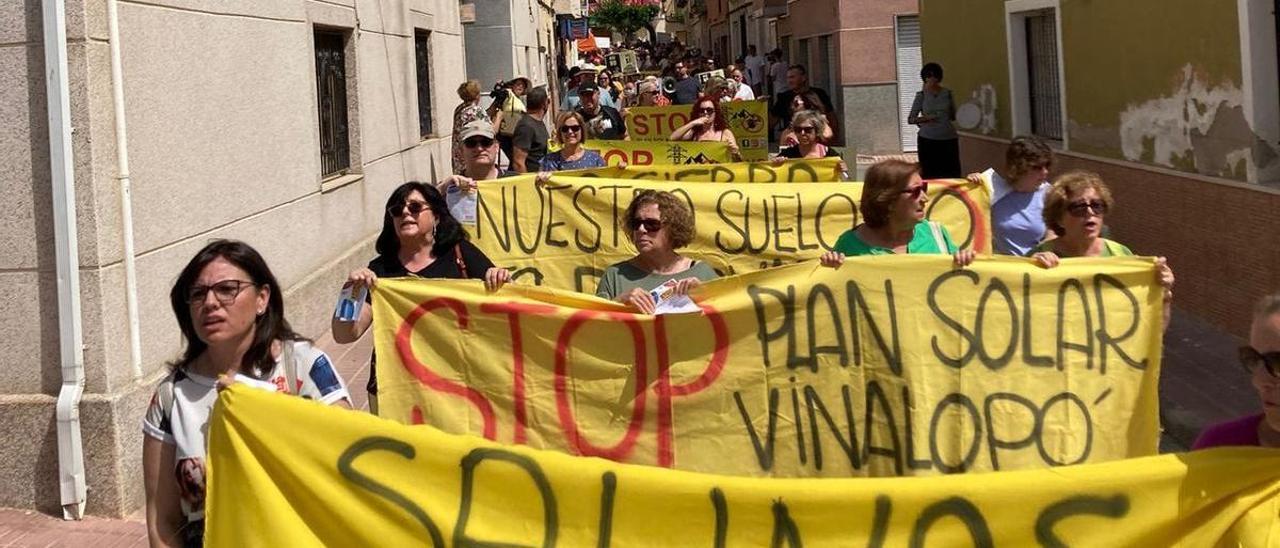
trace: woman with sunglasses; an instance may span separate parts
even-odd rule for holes
[[[781,148],[774,158],[774,164],[778,165],[788,159],[816,159],[828,157],[840,158],[838,168],[843,177],[847,179],[847,167],[839,153],[832,148],[822,143],[822,135],[829,134],[826,118],[820,112],[812,110],[805,110],[796,113],[793,117],[790,129],[796,137],[797,142],[795,146]]]
[[[482,279],[487,290],[494,291],[512,279],[508,269],[496,267],[484,253],[468,240],[468,235],[458,220],[453,217],[442,194],[434,186],[420,182],[407,182],[396,189],[387,200],[382,229],[374,245],[378,255],[364,267],[350,273],[345,286],[350,285],[354,294],[375,285],[379,278],[412,276],[422,278],[465,279]],[[345,321],[335,316],[330,322],[334,341],[343,344],[355,342],[368,330],[372,321],[371,307],[363,306],[354,321]],[[367,388],[370,398],[370,410],[376,413],[377,382],[375,365],[372,364]],[[371,303],[371,294],[366,294],[366,301]]]
[[[1250,376],[1251,382],[1262,403],[1262,412],[1207,427],[1200,434],[1192,446],[1193,450],[1225,446],[1254,446],[1280,448],[1280,294],[1274,294],[1261,299],[1255,308],[1248,345],[1240,349],[1240,361]]]
[[[921,179],[919,164],[896,160],[885,160],[871,166],[866,174],[859,205],[864,222],[839,237],[832,251],[824,253],[820,260],[823,266],[838,267],[847,256],[904,254],[952,254],[955,265],[963,267],[971,264],[975,256],[974,251],[957,249],[944,225],[924,219],[928,201],[927,183]]]
[[[1045,268],[1057,267],[1060,258],[1132,256],[1132,251],[1122,244],[1102,237],[1105,216],[1112,207],[1113,203],[1109,188],[1097,174],[1083,171],[1074,171],[1059,176],[1045,194],[1043,210],[1043,221],[1057,237],[1042,243],[1033,249],[1032,259]],[[1164,320],[1167,328],[1170,312],[1174,276],[1164,257],[1158,257],[1156,263],[1159,283],[1164,287]]]
[[[585,122],[581,114],[575,111],[567,111],[561,113],[556,119],[555,137],[561,145],[561,149],[555,152],[550,153],[543,157],[541,164],[542,169],[538,176],[538,180],[545,181],[549,178],[551,172],[569,170],[606,167],[606,163],[602,156],[596,151],[585,148],[586,138],[584,131]]]
[[[657,304],[650,292],[671,281],[675,282],[671,290],[675,296],[686,294],[702,282],[718,278],[717,274],[708,264],[681,256],[675,251],[691,243],[694,233],[693,215],[686,204],[670,192],[648,189],[635,196],[623,217],[624,228],[639,253],[631,259],[607,267],[600,281],[596,292],[597,296],[623,303],[642,313],[653,314]]]
[[[621,106],[619,98],[619,94],[615,86],[615,82],[610,72],[606,70],[599,73],[596,80],[599,91],[599,101],[601,105],[610,107],[616,110],[620,110]]]
[[[724,142],[729,148],[730,156],[734,162],[741,161],[741,156],[739,147],[732,131],[728,129],[728,125],[719,106],[719,102],[715,94],[703,94],[694,102],[690,115],[690,121],[677,129],[670,135],[669,140],[674,141],[695,141]]]
[[[807,110],[815,111],[822,115],[825,123],[820,137],[822,142],[828,142],[834,138],[834,132],[831,126],[829,113],[827,113],[821,101],[816,94],[811,91],[796,94],[789,104],[790,113],[793,118],[796,113]],[[779,135],[780,148],[792,147],[799,143],[793,129],[788,125]]]
[[[204,523],[206,433],[219,388],[236,381],[350,409],[348,391],[327,355],[293,330],[285,317],[281,287],[260,254],[242,241],[215,240],[200,250],[182,270],[170,293],[170,303],[185,342],[183,354],[171,364],[171,371],[157,386],[143,419],[143,468],[148,537],[152,546],[201,546]]]

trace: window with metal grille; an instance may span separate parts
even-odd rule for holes
[[[431,76],[429,52],[430,48],[430,33],[423,31],[415,31],[415,45],[418,115],[420,135],[424,139],[432,134],[431,86],[430,81]]]
[[[343,173],[350,168],[350,153],[347,102],[347,87],[345,59],[345,35],[341,32],[316,30],[314,36],[316,63],[316,77],[318,92],[318,106],[322,178]]]
[[[1051,140],[1063,140],[1063,129],[1059,77],[1059,62],[1057,49],[1056,20],[1052,10],[1025,16],[1028,84],[1031,130],[1034,135]]]

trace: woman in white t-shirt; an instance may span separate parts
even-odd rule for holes
[[[208,425],[219,387],[236,381],[348,408],[351,403],[345,385],[327,356],[291,329],[284,315],[280,286],[259,253],[243,242],[219,239],[205,246],[184,268],[170,293],[170,302],[187,345],[181,357],[171,364],[172,370],[156,388],[144,418],[143,466],[148,534],[152,546],[202,546],[205,490],[205,462]]]

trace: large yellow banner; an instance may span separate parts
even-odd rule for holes
[[[612,140],[592,140],[587,143],[586,148],[598,151],[609,166],[617,166],[623,163],[635,166],[666,165],[707,164],[727,163],[732,161],[727,144],[715,142],[677,141],[634,141]]]
[[[480,185],[474,223],[465,225],[474,243],[497,265],[511,269],[517,279],[543,286],[593,293],[605,268],[636,254],[627,232],[620,227],[633,194],[645,189],[666,190],[687,201],[693,212],[696,232],[692,243],[680,252],[707,263],[723,275],[747,272],[816,258],[833,247],[840,235],[861,222],[858,206],[862,183],[804,183],[729,185],[696,183],[689,179],[675,181],[556,176],[545,184],[536,184],[532,176],[492,180]],[[984,253],[990,251],[990,196],[985,186],[962,180],[930,181],[928,217],[946,226],[956,244]],[[730,172],[740,179],[765,175],[748,164],[736,164]]]
[[[1103,461],[1154,454],[1158,439],[1157,384],[1161,352],[1161,294],[1150,258],[1074,259],[1048,271],[1016,258],[980,259],[967,269],[954,269],[949,256],[854,257],[837,270],[808,262],[714,281],[695,291],[698,312],[657,316],[635,314],[617,303],[575,293],[510,285],[491,295],[476,281],[379,279],[373,305],[381,415],[398,421],[429,424],[450,432],[625,462],[748,476],[895,476],[1034,468]]]
[[[768,106],[765,100],[755,101],[733,101],[721,103],[720,108],[727,124],[737,140],[744,159],[749,160],[763,160],[767,158],[768,150]],[[626,112],[628,132],[632,140],[645,141],[666,141],[675,130],[689,122],[692,105],[673,105],[664,107],[629,107]]]
[[[211,423],[206,542],[211,547],[302,546],[767,546],[1046,546],[1271,546],[1280,541],[1280,452],[1255,448],[1224,449],[1046,470],[921,478],[865,479],[753,479],[674,471],[494,444],[473,437],[444,434],[430,427],[414,427],[237,385],[221,393]]]

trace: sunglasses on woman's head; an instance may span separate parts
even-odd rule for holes
[[[635,231],[642,227],[648,232],[650,233],[659,231],[663,225],[662,221],[657,219],[644,219],[632,218],[629,222],[629,228],[633,231]]]
[[[576,124],[574,125],[563,125],[558,129],[563,133],[576,133],[582,131],[582,126]]]
[[[430,208],[425,202],[411,201],[403,204],[392,206],[387,210],[391,217],[395,218],[403,215],[405,210],[407,210],[411,216],[415,216]]]
[[[469,138],[464,141],[464,145],[469,148],[474,148],[478,147],[483,148],[487,148],[493,145],[494,141],[493,139],[481,137],[476,137],[474,138]]]
[[[1244,368],[1251,373],[1259,367],[1264,367],[1267,373],[1274,378],[1280,378],[1280,352],[1275,352],[1261,353],[1249,346],[1243,346],[1239,348],[1239,359]]]
[[[903,190],[901,193],[909,195],[911,200],[917,200],[923,194],[927,192],[928,185],[926,181],[920,184]]]
[[[1073,202],[1067,206],[1067,211],[1073,216],[1083,218],[1088,217],[1091,209],[1093,214],[1101,216],[1106,214],[1108,209],[1107,205],[1104,202],[1097,200]]]

